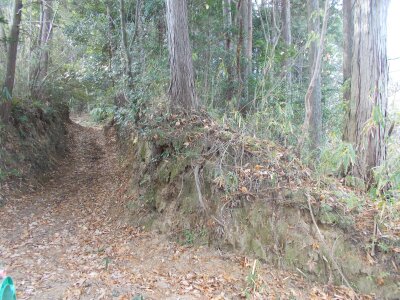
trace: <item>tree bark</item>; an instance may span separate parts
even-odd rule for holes
[[[272,0],[271,3],[271,40],[272,44],[275,44],[278,40],[281,33],[280,32],[278,24],[279,20],[279,13],[280,9],[279,4],[279,0]]]
[[[8,47],[7,60],[7,66],[5,83],[1,97],[0,113],[2,121],[5,123],[9,122],[11,107],[11,99],[13,92],[15,77],[17,55],[20,27],[22,12],[22,0],[15,0],[14,6],[13,17],[13,22],[11,27],[10,38]]]
[[[183,110],[187,112],[198,108],[198,100],[195,93],[194,76],[191,47],[190,46],[188,26],[187,7],[186,0],[166,0],[166,14],[168,34],[169,57],[170,63],[170,74],[171,78],[169,90],[169,97],[171,109],[173,111]]]
[[[238,0],[237,5],[237,20],[238,34],[237,51],[236,55],[237,73],[238,80],[241,86],[240,90],[241,92],[244,88],[246,76],[245,78],[245,69],[246,71],[245,62],[245,57],[247,50],[246,51],[247,45],[247,32],[248,28],[247,23],[248,14],[247,11],[248,7],[247,4],[247,0]]]
[[[33,71],[32,82],[30,83],[30,87],[32,95],[37,98],[42,98],[42,86],[46,78],[48,73],[50,53],[50,44],[52,37],[54,19],[53,2],[55,0],[41,0],[40,27],[39,35],[38,39],[37,44],[39,48],[39,61]]]
[[[238,95],[240,98],[243,88],[243,75],[242,58],[244,50],[244,39],[245,32],[244,34],[245,29],[242,10],[243,0],[239,0],[237,3],[236,24],[236,25],[238,32],[237,36],[236,53],[236,73],[237,81],[239,84]]]
[[[232,35],[231,31],[232,29],[232,15],[231,4],[231,0],[222,0],[223,12],[224,23],[225,39],[225,49],[226,51],[230,51],[231,47],[231,43]]]
[[[287,46],[289,46],[292,44],[291,25],[291,5],[290,0],[281,0],[281,9],[282,29],[282,36],[284,41]]]
[[[136,72],[140,74],[141,72],[142,74],[142,69],[145,64],[145,58],[146,58],[143,40],[144,38],[144,23],[142,23],[142,7],[143,5],[142,0],[137,0],[136,2],[135,17],[135,31],[133,41],[134,42],[138,45],[138,56],[136,60],[138,64],[138,68],[134,75],[135,76],[136,76]]]
[[[386,132],[386,122],[388,101],[387,96],[388,73],[386,44],[387,36],[387,27],[386,23],[389,0],[374,0],[368,1],[356,0],[354,7],[354,29],[351,71],[351,93],[344,136],[344,140],[351,143],[354,147],[356,152],[356,162],[351,171],[353,175],[362,179],[369,183],[373,180],[372,169],[382,163],[386,157],[386,146],[385,142]]]
[[[311,66],[310,71],[310,82],[305,97],[305,117],[303,127],[303,134],[299,139],[298,146],[299,150],[302,150],[305,139],[308,138],[309,146],[309,150],[313,151],[312,156],[317,158],[319,154],[318,152],[322,137],[322,125],[321,92],[321,72],[322,56],[324,48],[324,41],[327,29],[329,14],[330,0],[326,0],[325,5],[323,23],[322,29],[319,35],[319,44],[315,43],[314,47],[310,45],[309,65]],[[309,32],[316,30],[319,32],[319,15],[314,14],[314,12],[318,12],[317,5],[318,7],[318,0],[308,0]],[[317,21],[311,19],[314,15],[318,18]],[[317,22],[318,26],[313,23]]]
[[[111,1],[107,1],[106,4],[106,10],[108,25],[107,37],[108,39],[108,47],[109,65],[109,71],[111,75],[112,73],[112,61],[114,56],[115,48],[113,40],[113,35],[115,27],[113,21],[111,13]],[[113,84],[114,86],[114,81]]]
[[[131,57],[128,46],[127,38],[126,21],[125,2],[124,0],[120,0],[120,13],[121,27],[122,47],[122,51],[123,49],[125,63],[124,64],[125,69],[125,73],[127,76],[129,81],[133,80],[132,79],[132,73],[131,66],[132,64]]]
[[[135,28],[134,35],[132,41],[135,41],[138,36],[140,35],[139,31],[141,26],[140,24],[141,12],[141,7],[142,5],[141,0],[137,0],[136,2],[135,13]]]
[[[50,50],[49,48],[52,35],[53,19],[53,9],[52,0],[42,0],[43,12],[42,28],[41,33],[42,31],[41,42],[41,53],[40,66],[39,81],[41,81],[47,76],[49,63],[49,58]]]
[[[2,48],[4,53],[8,52],[7,51],[7,39],[5,27],[3,23],[0,23],[0,49]],[[4,19],[4,14],[1,8],[0,9],[0,19]]]
[[[252,13],[253,11],[252,0],[247,0],[247,28],[246,32],[247,36],[247,40],[245,49],[246,65],[246,69],[245,73],[247,77],[248,80],[252,73],[252,56],[253,36],[253,22]]]
[[[353,8],[355,0],[343,0],[343,81],[344,85],[343,96],[344,101],[348,103],[350,101],[351,89],[350,83],[351,81],[351,75],[352,55],[353,55],[352,51],[352,47],[354,32]]]
[[[247,106],[248,102],[249,94],[248,86],[249,82],[248,80],[251,74],[252,70],[252,0],[239,0],[237,5],[238,15],[238,22],[239,32],[237,49],[236,60],[238,77],[238,81],[240,86],[239,90],[238,97],[240,97],[239,106],[239,110],[244,115],[249,108]]]
[[[321,61],[322,56],[318,58],[319,50],[322,51],[319,46],[318,39],[314,39],[310,44],[309,55],[309,62],[310,86],[307,93],[309,98],[306,102],[306,117],[308,124],[308,134],[310,146],[310,150],[314,151],[318,150],[321,144],[322,136],[322,108],[321,97],[322,99],[321,90]],[[319,0],[308,0],[308,30],[310,33],[314,32],[317,36],[321,36],[319,9]],[[330,0],[326,0],[327,3]]]
[[[233,70],[232,53],[231,49],[232,37],[232,5],[231,0],[222,0],[223,12],[225,39],[225,62],[227,74],[227,87],[225,95],[226,97],[226,101],[230,102],[234,95],[234,77]]]
[[[288,91],[288,95],[290,96],[291,84],[292,80],[291,69],[292,61],[288,54],[290,48],[292,44],[291,25],[291,5],[290,0],[281,0],[281,8],[282,30],[282,36],[286,49],[286,57],[284,61],[284,73],[286,80],[286,90]]]

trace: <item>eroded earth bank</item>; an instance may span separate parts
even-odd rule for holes
[[[158,226],[147,226],[150,217],[135,221],[135,216],[142,217],[147,208],[143,205],[141,212],[126,218],[126,210],[140,210],[141,205],[133,201],[141,194],[146,195],[142,188],[147,185],[142,183],[141,192],[132,191],[132,183],[140,179],[142,174],[135,174],[119,157],[119,148],[115,131],[88,125],[84,119],[78,118],[68,125],[67,156],[59,162],[59,166],[39,188],[24,187],[19,190],[8,191],[5,205],[0,208],[0,259],[9,275],[13,277],[17,290],[18,299],[151,299],[237,299],[249,297],[255,299],[345,299],[357,297],[350,289],[327,284],[316,284],[301,270],[290,272],[264,261],[262,255],[245,255],[243,251],[228,251],[226,247],[210,246],[202,241],[195,229],[184,229],[180,232],[172,226],[163,226],[176,231],[168,234]],[[157,217],[155,224],[162,224],[162,209],[157,205],[152,204]],[[169,222],[165,213],[165,223]]]

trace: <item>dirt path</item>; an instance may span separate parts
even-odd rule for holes
[[[244,297],[247,290],[254,299],[308,299],[313,292],[309,284],[298,274],[289,274],[278,271],[263,264],[256,264],[252,275],[255,261],[203,247],[197,248],[176,244],[155,233],[141,232],[134,228],[119,225],[108,217],[109,209],[121,201],[118,193],[122,180],[112,138],[106,138],[100,128],[82,126],[75,123],[69,125],[69,156],[62,162],[50,181],[37,192],[20,195],[9,196],[6,206],[0,208],[0,259],[5,265],[8,273],[15,280],[19,299],[121,299],[146,299],[236,299]]]

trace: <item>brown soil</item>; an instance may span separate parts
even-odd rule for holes
[[[145,299],[235,299],[246,298],[246,293],[250,299],[335,299],[348,299],[354,297],[348,289],[314,286],[301,274],[288,273],[251,259],[205,247],[196,247],[173,242],[166,237],[155,232],[144,232],[119,222],[114,208],[124,206],[120,191],[130,178],[120,167],[114,137],[105,136],[101,128],[90,126],[81,119],[76,119],[74,123],[68,125],[69,137],[69,154],[60,164],[59,170],[51,174],[51,179],[36,192],[14,193],[7,196],[7,204],[0,209],[0,261],[5,265],[7,272],[15,281],[18,299],[133,299],[141,299],[140,294]]]

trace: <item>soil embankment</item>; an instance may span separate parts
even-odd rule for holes
[[[135,228],[119,224],[116,213],[126,200],[122,192],[126,187],[130,175],[121,170],[115,147],[115,139],[112,134],[105,136],[101,128],[84,126],[74,123],[68,125],[68,156],[60,162],[59,168],[51,174],[51,179],[35,192],[10,194],[6,205],[0,209],[0,259],[16,283],[18,299],[131,299],[136,295],[143,295],[145,299],[236,299],[248,294],[260,299],[272,298],[291,299],[307,299],[312,295],[322,295],[323,287],[314,287],[302,275],[283,272],[264,264],[257,263],[243,256],[237,256],[204,247],[193,247],[189,244],[175,243],[154,232],[142,232]],[[335,289],[335,293],[348,294],[348,290]]]

